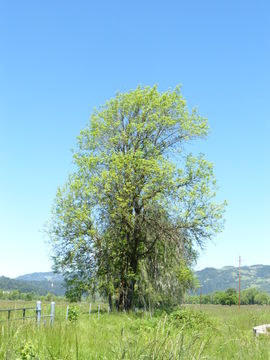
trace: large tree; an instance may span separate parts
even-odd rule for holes
[[[175,294],[175,299],[182,295],[183,288],[180,275],[183,263],[188,267],[195,258],[194,246],[204,247],[205,242],[221,229],[224,204],[215,203],[215,179],[213,173],[213,165],[201,155],[196,156],[186,153],[184,146],[192,140],[206,137],[208,132],[207,120],[198,115],[197,110],[189,111],[179,88],[161,93],[154,87],[139,87],[133,91],[119,94],[93,113],[89,125],[79,134],[77,150],[73,153],[76,170],[57,194],[50,231],[53,246],[55,266],[66,274],[69,294],[80,294],[92,287],[108,295],[111,305],[114,298],[119,309],[130,309],[135,302],[142,304],[150,291],[158,296],[153,299],[159,301]]]

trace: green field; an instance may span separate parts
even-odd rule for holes
[[[44,319],[38,329],[35,320],[13,321],[8,322],[2,317],[0,336],[0,359],[53,359],[57,360],[72,359],[270,359],[270,338],[266,335],[255,338],[252,330],[253,326],[265,323],[270,323],[270,306],[243,306],[240,310],[236,307],[226,307],[212,305],[198,306],[190,306],[184,309],[182,308],[169,314],[161,313],[152,314],[139,312],[135,313],[107,313],[105,304],[98,320],[96,304],[93,308],[90,318],[88,312],[89,304],[80,304],[79,316],[77,321],[72,322],[65,319],[66,303],[56,304],[56,317],[54,326],[49,326],[49,319]],[[0,308],[7,308],[34,305],[34,303],[2,302]],[[43,304],[44,313],[49,311],[49,304]]]

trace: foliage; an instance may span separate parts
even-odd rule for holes
[[[77,321],[79,317],[80,311],[78,307],[74,305],[70,305],[72,306],[69,306],[68,315],[68,321],[73,322],[77,322]]]
[[[39,292],[36,293],[32,291],[32,292],[25,293],[18,290],[5,291],[0,289],[0,300],[19,300],[28,301],[30,302],[34,300],[49,301],[61,300],[64,297],[58,296],[57,296],[48,292],[47,295],[40,295]]]
[[[258,288],[253,287],[248,289],[247,289],[242,292],[242,296],[243,300],[242,301],[246,304],[252,305],[255,304],[255,299],[256,297],[260,292]]]
[[[194,330],[205,329],[209,327],[211,328],[215,327],[213,322],[209,317],[208,315],[203,312],[194,310],[189,308],[180,308],[171,313],[169,317],[169,321],[175,325],[176,325],[181,328],[186,329],[190,329]]]
[[[236,290],[232,288],[230,288],[226,290],[223,297],[221,299],[221,304],[223,305],[227,305],[231,306],[232,305],[236,305],[238,302],[238,298]]]
[[[35,349],[33,345],[29,342],[25,342],[21,347],[19,353],[19,358],[15,359],[18,360],[29,360],[34,359],[38,360],[37,354]]]
[[[78,138],[78,148],[74,153],[74,161],[77,169],[69,178],[68,182],[58,191],[49,232],[53,247],[55,268],[62,271],[65,275],[69,295],[78,294],[78,299],[86,290],[97,291],[108,296],[110,305],[114,300],[118,309],[130,309],[133,305],[142,306],[152,303],[179,302],[186,287],[190,285],[189,281],[180,282],[179,267],[190,267],[196,257],[195,244],[203,248],[206,241],[221,229],[224,204],[218,204],[214,201],[216,185],[213,173],[213,165],[201,155],[195,156],[184,151],[185,144],[193,140],[206,137],[208,130],[207,120],[199,115],[196,110],[189,112],[179,88],[159,93],[156,87],[139,87],[135,90],[118,95],[93,113],[90,124],[83,130]]]
[[[266,305],[270,303],[270,298],[268,294],[266,293],[259,293],[255,296],[254,303],[257,304],[262,305]]]
[[[213,293],[200,296],[196,295],[190,295],[185,297],[185,302],[191,304],[200,304],[198,303],[207,304],[234,305],[238,304],[238,293],[234,288],[230,288],[225,291],[217,291]],[[261,305],[265,305],[270,304],[270,297],[267,293],[263,292],[256,288],[250,288],[240,292],[241,305],[252,305],[256,304]]]
[[[183,288],[183,292],[187,289],[193,290],[199,287],[199,283],[197,279],[194,275],[193,271],[184,263],[186,262],[182,262],[180,265],[177,275],[178,279],[180,283]]]

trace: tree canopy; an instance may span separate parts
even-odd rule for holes
[[[149,301],[161,303],[173,299],[178,302],[183,292],[183,266],[188,268],[196,258],[195,245],[202,247],[217,232],[221,230],[224,205],[215,202],[216,184],[212,164],[201,154],[197,156],[185,153],[185,145],[191,141],[207,136],[209,129],[207,120],[199,115],[196,110],[189,111],[179,88],[161,93],[155,87],[139,87],[132,91],[118,94],[103,106],[93,112],[89,124],[79,135],[77,148],[74,152],[75,172],[71,174],[67,182],[57,193],[50,230],[50,235],[53,246],[55,267],[64,272],[70,296],[80,294],[89,289],[96,290],[108,296],[110,304],[114,301],[119,309],[130,309],[134,304],[144,306]]]

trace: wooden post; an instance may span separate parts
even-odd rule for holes
[[[36,317],[38,326],[40,325],[41,317],[41,301],[37,301],[36,306]]]
[[[25,308],[21,311],[23,311],[22,316],[23,316],[23,320],[25,320],[26,309]]]
[[[69,306],[70,305],[67,305],[66,316],[66,322],[68,320]]]
[[[54,322],[55,312],[55,302],[51,302],[51,306],[50,311],[51,309],[50,314],[50,325],[52,326]]]
[[[8,310],[8,320],[10,320],[11,314],[11,310]]]

